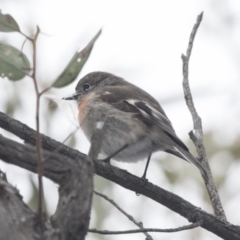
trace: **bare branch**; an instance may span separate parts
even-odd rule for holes
[[[193,142],[197,150],[201,163],[206,171],[208,176],[208,179],[203,178],[208,191],[215,215],[224,221],[227,221],[220,199],[214,180],[212,174],[208,161],[203,141],[203,135],[202,122],[195,108],[191,92],[189,84],[188,74],[189,70],[189,62],[192,50],[194,39],[201,21],[202,21],[203,13],[202,13],[197,17],[197,21],[192,30],[189,41],[186,56],[182,54],[183,70],[183,87],[185,100],[190,112],[192,116],[194,126],[195,134],[192,130],[189,135]]]
[[[0,193],[1,191],[0,198],[0,225],[1,239],[22,240],[26,240],[30,239],[34,240],[38,240],[40,235],[37,222],[37,215],[31,211],[27,205],[23,203],[22,198],[16,189],[8,183],[3,173],[0,171]]]
[[[63,237],[60,239],[83,240],[87,232],[89,223],[93,185],[93,170],[88,161],[78,161],[78,158],[73,159],[53,153],[48,152],[43,150],[42,152],[44,160],[46,158],[44,175],[60,185],[59,192],[59,200],[56,212],[51,218],[51,223],[55,230],[60,232]],[[25,145],[12,141],[0,136],[0,158],[9,163],[15,164],[20,166],[37,174],[37,155],[35,147]],[[58,232],[53,231],[53,235]],[[72,217],[65,217],[70,216]]]
[[[42,226],[39,225],[39,219],[36,213],[32,212],[30,208],[22,201],[22,197],[19,193],[17,189],[12,186],[8,183],[5,175],[0,170],[0,224],[1,240],[9,240],[7,239],[16,240],[38,240],[42,239],[47,240],[57,240],[61,239],[82,240],[84,239],[88,225],[89,219],[89,213],[85,216],[81,213],[85,213],[86,207],[85,202],[79,202],[78,195],[74,194],[76,190],[83,190],[78,188],[74,190],[75,189],[67,190],[72,198],[76,198],[76,200],[69,198],[64,189],[65,185],[62,185],[60,191],[60,199],[57,211],[50,222],[44,219],[44,231],[42,230]],[[72,209],[70,202],[73,202],[75,206],[81,206],[82,212],[78,211],[73,214],[71,210],[75,211],[79,209]],[[60,204],[63,198],[66,210],[64,210]],[[58,214],[59,211],[64,213],[63,219]],[[85,221],[85,230],[82,227],[81,221]],[[55,215],[57,215],[58,221],[54,221]],[[76,216],[82,218],[76,221]],[[61,226],[58,222],[64,220]],[[72,217],[65,217],[70,213]],[[88,196],[84,196],[85,200]],[[76,234],[78,235],[71,236],[71,235]],[[88,183],[88,181],[84,183]]]
[[[69,138],[75,135],[79,128],[80,127],[77,127],[64,139],[54,151],[51,152],[55,153],[59,153],[58,152],[61,148],[65,146],[64,144],[66,143]],[[44,160],[47,161],[47,159]]]
[[[89,229],[88,232],[96,233],[104,235],[123,234],[129,234],[145,232],[163,232],[167,233],[178,232],[180,231],[192,229],[197,227],[201,226],[202,222],[197,222],[195,223],[183,226],[178,228],[162,229],[151,228],[139,229],[130,230],[122,231],[109,231],[105,230]]]
[[[149,182],[143,185],[142,183],[142,179],[131,174],[101,161],[94,161],[95,169],[95,173],[134,192],[137,192],[163,205],[194,223],[203,220],[202,228],[207,230],[226,240],[240,240],[240,227],[228,223],[220,220],[220,219],[200,209],[178,196],[159,187]],[[52,153],[48,151],[54,151],[60,143],[42,134],[41,133],[42,147],[47,150],[43,150],[44,159],[48,159],[45,164],[44,176],[51,179],[56,182],[61,183],[66,181],[71,174],[72,168],[82,170],[81,174],[75,175],[77,179],[80,175],[83,178],[76,181],[85,183],[84,178],[89,177],[86,169],[88,162],[85,155],[76,150],[70,148],[64,145],[59,151],[60,154]],[[29,146],[24,145],[0,136],[0,158],[4,161],[19,166],[36,173],[36,169],[37,165],[36,160],[37,157],[35,149]],[[0,127],[13,133],[29,143],[35,146],[36,138],[36,132],[32,129],[18,121],[11,118],[5,114],[0,112]],[[62,226],[62,228],[66,228],[66,226]]]
[[[142,222],[137,222],[131,215],[126,212],[114,201],[107,196],[95,190],[94,189],[94,193],[99,196],[103,198],[109,202],[114,206],[122,213],[131,221],[141,229],[145,229]],[[147,238],[149,240],[153,240],[153,239],[147,232],[143,232]]]

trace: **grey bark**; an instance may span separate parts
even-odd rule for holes
[[[45,221],[45,232],[44,239],[50,239],[75,240],[80,240],[84,239],[88,229],[93,189],[93,169],[91,160],[80,161],[76,158],[71,158],[51,152],[43,151],[44,167],[44,176],[59,184],[59,200],[56,212],[50,219],[50,225]],[[37,221],[36,215],[27,208],[20,199],[17,201],[17,195],[14,191],[10,192],[5,187],[5,192],[1,191],[0,198],[5,201],[0,207],[0,223],[7,223],[5,224],[0,224],[0,232],[1,236],[9,236],[6,238],[0,238],[5,240],[24,239],[38,239],[42,238],[41,231],[38,227],[38,224],[32,224]],[[22,144],[12,141],[0,136],[1,141],[0,154],[2,160],[22,167],[31,171],[37,174],[37,156],[35,147]],[[8,124],[12,125],[15,130],[20,129],[25,129],[28,127],[8,117]],[[14,221],[21,223],[22,227],[11,230],[11,226],[15,226]],[[31,132],[29,139],[35,140],[36,136],[36,132]],[[27,219],[23,226],[22,219]],[[46,138],[48,142],[51,142],[50,138]],[[8,197],[3,193],[9,193]],[[12,199],[8,203],[6,199]],[[35,221],[30,221],[29,219],[36,219]],[[16,237],[21,235],[22,238]]]
[[[14,240],[18,240],[39,239],[39,235],[38,231],[35,231],[37,224],[37,219],[35,214],[22,202],[22,198],[18,192],[14,187],[9,184],[5,178],[3,173],[0,173],[0,240],[7,240],[11,239]]]
[[[186,55],[182,55],[183,69],[183,87],[185,100],[190,112],[192,116],[195,134],[192,130],[189,135],[193,142],[196,148],[199,158],[199,160],[207,173],[208,179],[203,176],[204,181],[214,210],[215,215],[224,221],[228,221],[227,220],[216,186],[213,177],[210,167],[205,148],[203,141],[203,134],[202,121],[195,108],[189,83],[189,62],[190,58],[195,37],[199,26],[202,20],[203,12],[197,17],[197,21],[194,26],[191,33],[187,50]]]
[[[92,169],[91,164],[88,160],[87,156],[56,141],[42,134],[41,135],[44,159],[46,159],[44,169],[44,176],[60,184],[60,196],[63,200],[59,203],[57,212],[52,219],[53,226],[59,229],[64,228],[70,239],[74,239],[71,233],[84,235],[81,228],[85,230],[88,225],[88,215],[91,204],[91,192],[92,184],[91,179],[92,173],[90,169]],[[180,197],[157,186],[149,182],[144,185],[141,179],[127,172],[100,161],[94,160],[95,173],[120,185],[125,188],[143,195],[165,206],[189,220],[191,222],[195,222],[202,221],[202,228],[207,230],[226,240],[240,240],[240,227],[226,222],[198,208]],[[28,146],[8,139],[0,136],[0,158],[5,162],[16,165],[36,173],[37,167],[37,155],[34,147]],[[11,118],[5,114],[0,112],[0,127],[15,134],[26,142],[31,145],[35,145],[36,132],[32,129],[18,121]],[[69,209],[65,206],[68,202],[72,204]],[[75,188],[74,192],[71,188]],[[88,178],[88,183],[85,182]],[[78,227],[74,224],[79,224]]]

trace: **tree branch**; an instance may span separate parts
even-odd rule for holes
[[[192,116],[194,126],[195,134],[192,130],[189,135],[193,142],[197,150],[201,163],[206,171],[208,176],[208,180],[203,177],[214,211],[215,215],[224,221],[227,221],[220,199],[212,174],[208,161],[203,141],[203,132],[201,119],[198,114],[194,105],[194,104],[189,84],[188,74],[189,70],[189,62],[192,50],[194,39],[201,21],[202,21],[203,13],[202,13],[197,17],[197,21],[192,30],[189,41],[186,56],[182,54],[183,70],[183,87],[185,100],[190,112]]]
[[[167,233],[178,232],[180,231],[192,229],[197,227],[201,226],[201,222],[197,222],[195,223],[183,226],[178,228],[162,229],[151,228],[139,229],[130,230],[122,231],[109,231],[105,230],[89,229],[88,232],[101,234],[104,235],[109,235],[126,234],[141,233],[141,232],[145,233],[146,232],[163,232]]]
[[[226,240],[240,240],[240,227],[225,222],[210,214],[209,214],[193,205],[180,197],[161,188],[149,182],[143,185],[141,179],[127,172],[105,163],[97,160],[94,161],[95,169],[95,173],[132,191],[137,192],[163,205],[184,217],[193,223],[198,222],[202,220],[202,228],[207,230]],[[85,155],[76,150],[70,148],[42,134],[41,133],[42,147],[49,151],[43,150],[43,157],[45,159],[45,165],[44,176],[49,178],[58,183],[63,184],[75,170],[75,177],[74,182],[85,183],[85,179],[89,177],[87,168],[88,162]],[[19,166],[36,173],[37,169],[37,157],[35,149],[29,146],[24,145],[0,136],[0,158],[4,161]],[[0,112],[0,127],[15,134],[30,144],[35,145],[36,140],[36,132],[32,129],[18,121],[11,118],[5,114]],[[75,191],[75,195],[81,193],[79,197],[88,196],[89,192],[85,189],[86,196],[81,192],[82,190]],[[59,145],[63,146],[59,150],[59,154],[49,152],[54,150],[59,147]],[[76,169],[81,169],[81,175]],[[88,217],[84,213],[81,217]],[[65,209],[65,214],[68,215],[67,210]],[[87,207],[90,201],[89,199],[88,199]],[[78,211],[76,211],[73,216],[74,217]],[[77,177],[83,177],[80,179]]]
[[[95,190],[94,191],[95,195],[99,196],[105,199],[105,200],[109,202],[115,207],[122,213],[131,221],[142,230],[146,229],[145,228],[144,229],[143,224],[142,222],[138,222],[129,214],[125,211],[114,201],[107,196]],[[147,238],[147,240],[153,240],[153,238],[148,233],[144,231],[143,233],[144,233]],[[89,229],[91,230],[89,230],[87,231],[92,232],[93,229]]]
[[[0,171],[0,225],[1,239],[22,240],[26,240],[31,239],[35,240],[40,238],[40,233],[36,226],[37,226],[37,215],[30,210],[29,207],[22,202],[22,198],[16,189],[8,183],[3,173]]]
[[[43,233],[43,214],[44,216],[43,209],[43,205],[44,191],[42,178],[44,169],[44,162],[43,162],[41,150],[42,150],[41,144],[40,133],[40,122],[39,118],[40,104],[40,99],[38,83],[36,75],[37,66],[37,42],[40,31],[40,29],[37,25],[37,29],[36,32],[34,36],[30,41],[32,44],[33,53],[32,58],[33,63],[32,74],[32,78],[34,86],[36,97],[36,110],[35,108],[36,114],[35,112],[36,128],[37,133],[36,140],[36,148],[38,155],[38,160],[37,158],[38,164],[38,185],[39,189],[38,200],[38,208],[39,220],[42,231]]]
[[[44,176],[59,184],[60,185],[59,192],[59,200],[56,212],[51,218],[51,223],[55,230],[59,231],[63,237],[62,239],[83,240],[87,232],[89,223],[93,185],[93,169],[89,161],[78,161],[78,158],[73,159],[54,153],[48,152],[43,150],[42,155],[45,162]],[[5,161],[24,168],[36,173],[37,173],[37,157],[38,157],[34,144],[31,146],[21,144],[7,139],[0,135],[1,142],[0,147],[0,158]],[[26,129],[31,130],[26,125],[21,127],[21,122],[12,121],[15,131],[19,126],[22,130]],[[28,139],[36,139],[36,133],[33,129]],[[50,142],[50,137],[46,139]],[[65,217],[67,216],[71,216],[71,218]]]

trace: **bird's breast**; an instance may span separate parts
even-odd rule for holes
[[[91,105],[94,98],[94,94],[92,93],[90,93],[84,97],[78,107],[78,120],[81,127],[83,123],[85,118],[90,110],[91,110]]]

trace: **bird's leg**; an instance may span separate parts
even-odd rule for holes
[[[152,153],[151,151],[148,156],[147,161],[144,172],[143,176],[140,178],[142,179],[141,184],[142,187],[145,186],[148,181],[148,179],[146,179],[147,170],[149,165]],[[140,195],[137,191],[136,194],[138,197]]]
[[[140,178],[145,179],[146,179],[147,170],[149,165],[152,153],[151,151],[148,156],[147,162],[145,168],[143,176]]]
[[[112,158],[118,154],[118,153],[122,151],[130,145],[126,144],[124,145],[119,149],[111,154],[106,158],[103,160],[101,161],[105,161],[103,162],[110,164],[110,162],[111,158]]]

